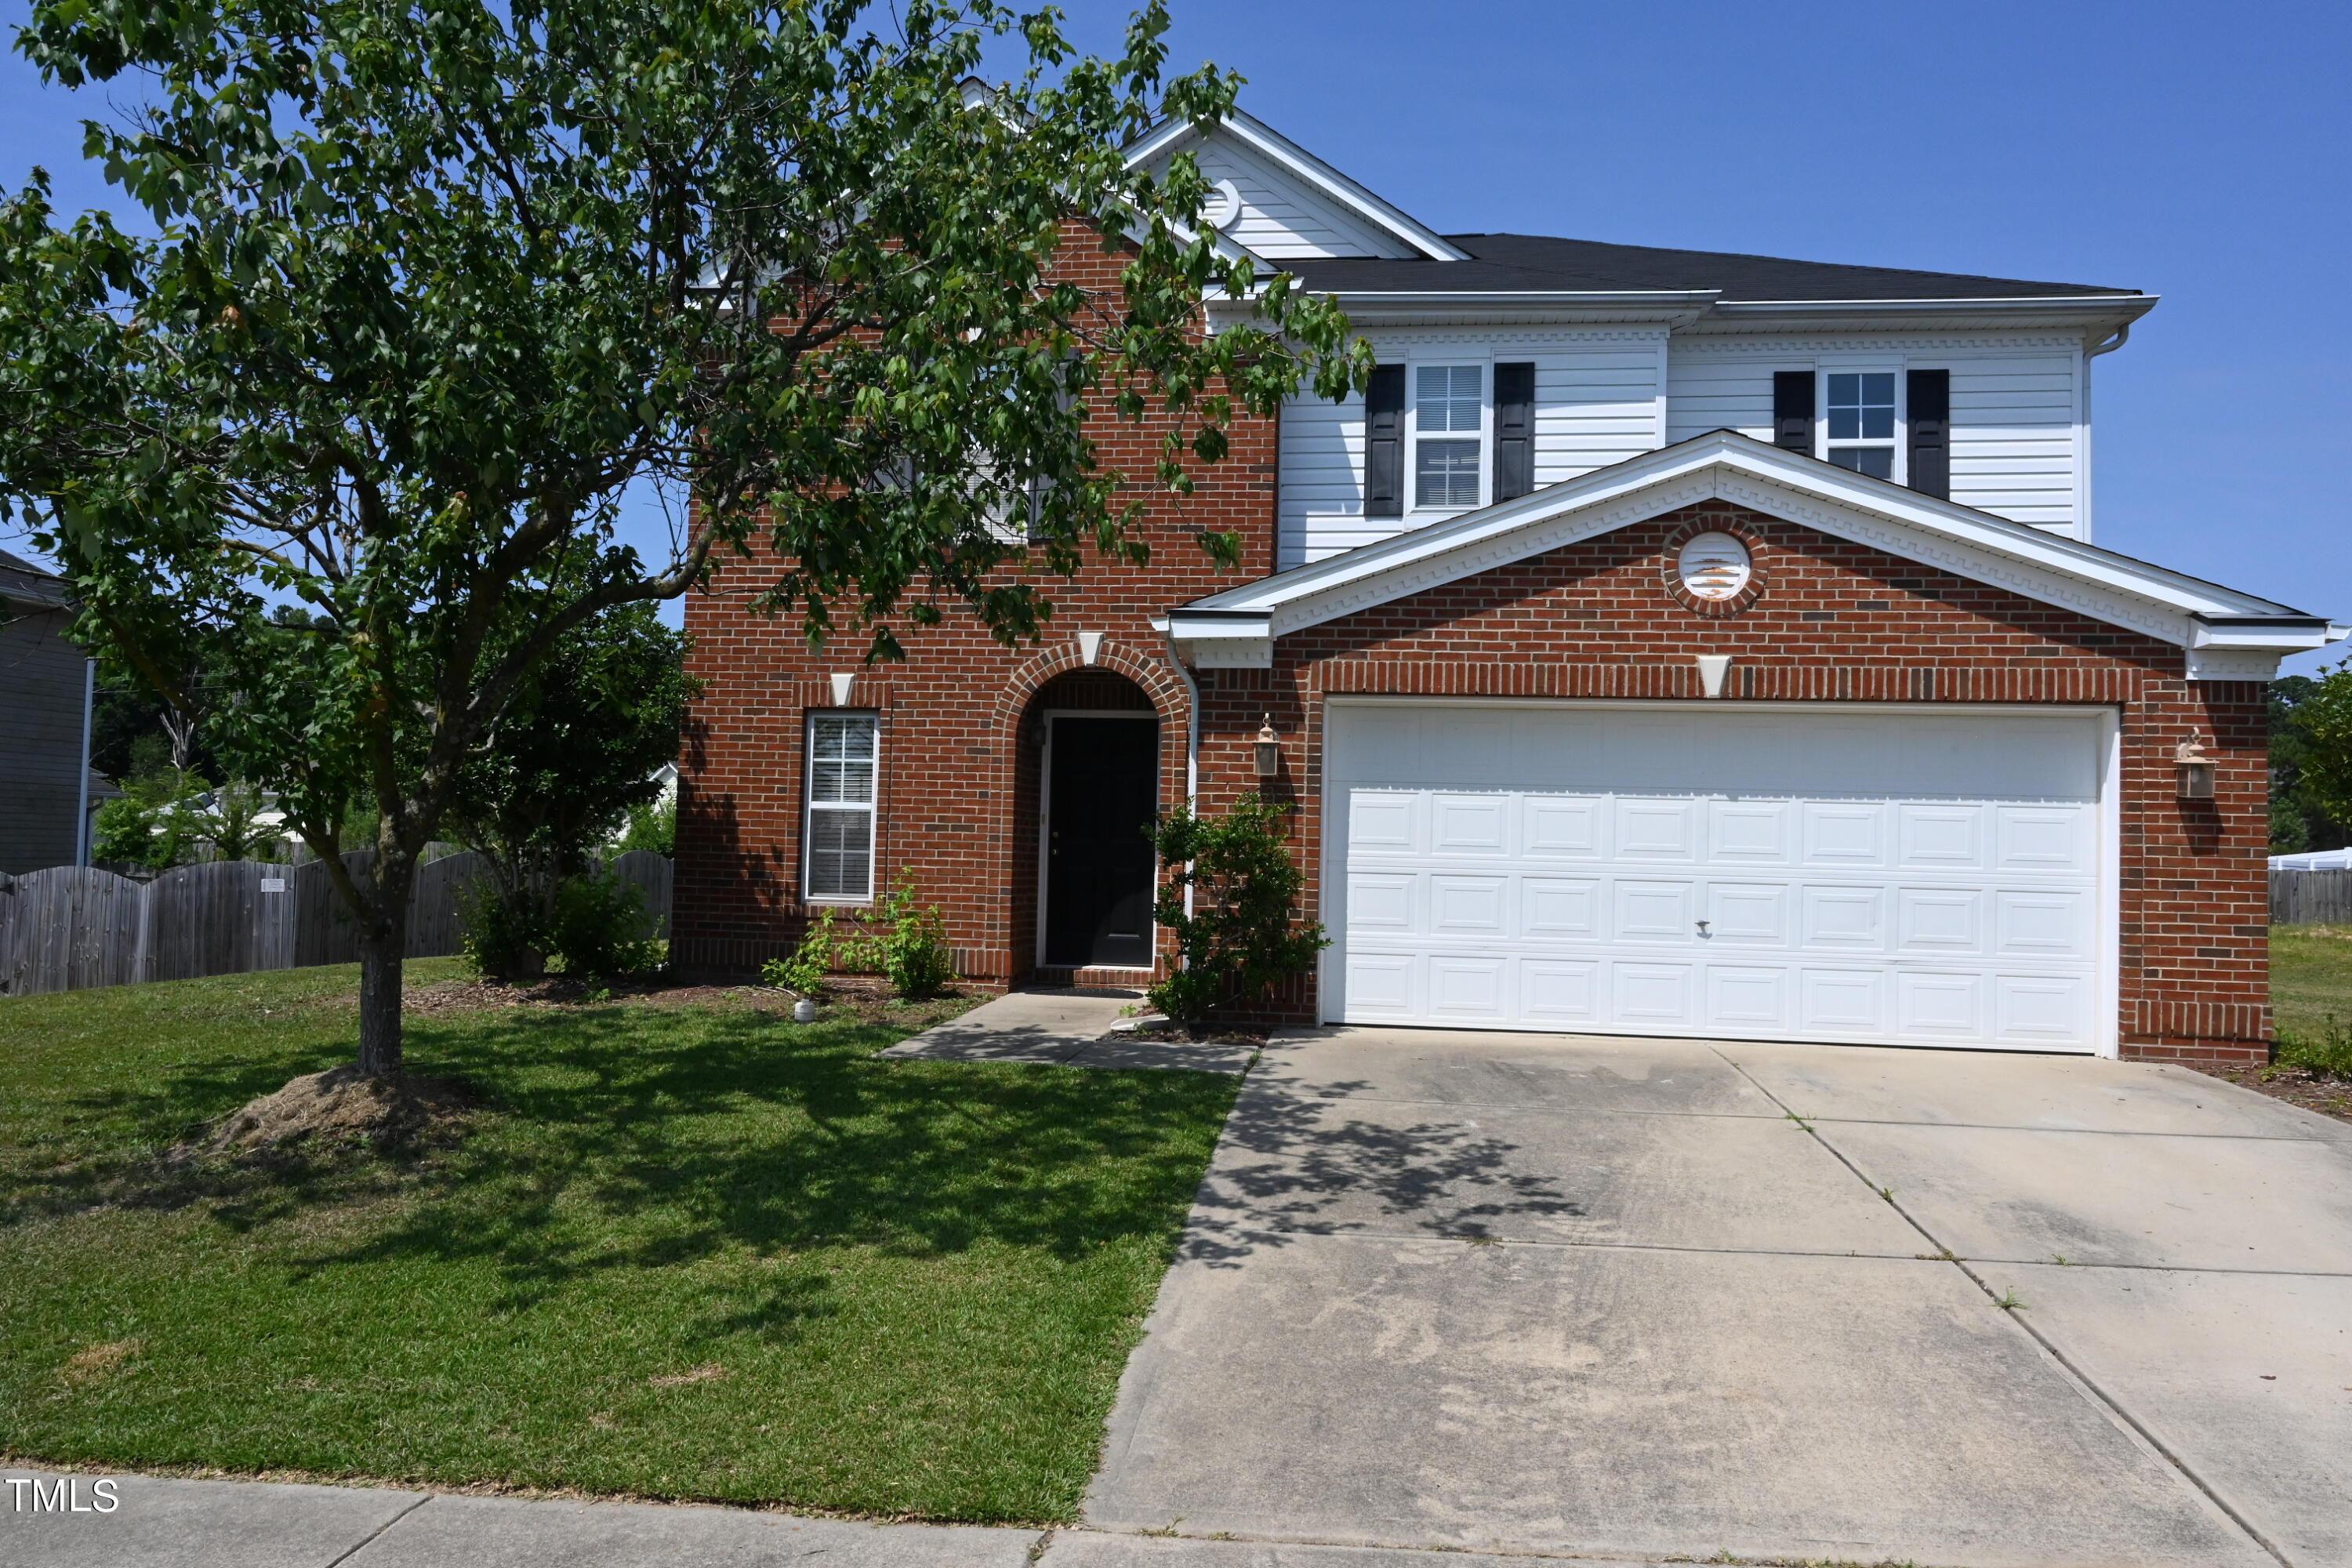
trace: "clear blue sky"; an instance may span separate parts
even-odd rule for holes
[[[2352,7],[2317,5],[1780,5],[1416,4],[1177,0],[1176,66],[1213,59],[1248,77],[1245,107],[1441,231],[1503,230],[2138,288],[2165,297],[2122,352],[2096,362],[2095,416],[2097,542],[2343,620],[2352,620],[2352,523],[2344,492],[2352,349],[2340,288],[2352,251]],[[49,164],[68,204],[102,205],[110,195],[79,163],[80,103],[40,88],[13,55],[0,69],[0,175],[15,184],[35,161]],[[1074,27],[1092,47],[1111,47],[1126,8],[1073,0]]]

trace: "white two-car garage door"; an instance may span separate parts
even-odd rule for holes
[[[1335,699],[1327,710],[1327,1019],[1345,1022],[2092,1051],[2114,1040],[2107,794],[2113,738],[2107,714],[2080,710],[1868,710],[1749,705],[1556,705]]]

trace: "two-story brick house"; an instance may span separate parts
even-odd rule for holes
[[[1148,568],[1095,565],[1066,585],[1042,645],[1010,652],[959,623],[909,636],[904,664],[867,669],[743,611],[744,582],[691,603],[698,705],[683,778],[675,953],[688,969],[740,973],[791,945],[814,908],[871,903],[902,867],[947,913],[962,973],[986,982],[1143,979],[1156,960],[1145,823],[1191,795],[1210,810],[1251,788],[1292,804],[1311,907],[1333,940],[1318,975],[1280,1001],[1286,1017],[1413,1025],[1979,1047],[2249,1060],[2266,1053],[2264,685],[2282,656],[2344,635],[2323,618],[2112,552],[2092,542],[2091,371],[2156,301],[2137,291],[1490,234],[1439,236],[1255,121],[1239,114],[1210,133],[1171,125],[1133,149],[1140,162],[1192,150],[1220,192],[1212,218],[1225,241],[1339,298],[1381,365],[1366,396],[1244,422],[1193,497],[1154,512]],[[1206,527],[1240,533],[1249,571],[1219,575],[1186,536]],[[1106,461],[1147,473],[1152,430],[1121,426],[1105,439]],[[1073,268],[1116,265],[1074,245]]]

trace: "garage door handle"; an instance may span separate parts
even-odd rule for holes
[[[1703,937],[1708,936],[1710,921],[1704,920],[1699,920],[1695,922],[1699,935]]]

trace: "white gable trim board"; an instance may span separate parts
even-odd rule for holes
[[[2342,638],[2346,630],[2279,604],[2196,579],[1723,431],[1635,458],[1509,501],[1419,528],[1214,595],[1171,612],[1170,632],[1180,647],[1219,664],[1268,658],[1275,637],[1708,500],[1723,499],[2189,648],[2192,679],[2267,679],[2281,657]]]
[[[1255,252],[1268,258],[1348,256],[1463,260],[1466,254],[1417,220],[1257,120],[1236,110],[1205,135],[1190,121],[1168,121],[1135,142],[1126,153],[1129,165],[1160,166],[1181,151],[1192,150],[1213,184],[1221,178],[1234,179],[1242,202],[1228,222],[1245,225],[1270,248]]]
[[[2108,709],[1790,704],[1762,706],[1341,697],[1324,707],[1323,921],[1332,935],[1318,984],[1325,1022],[2117,1053],[2118,726]]]

